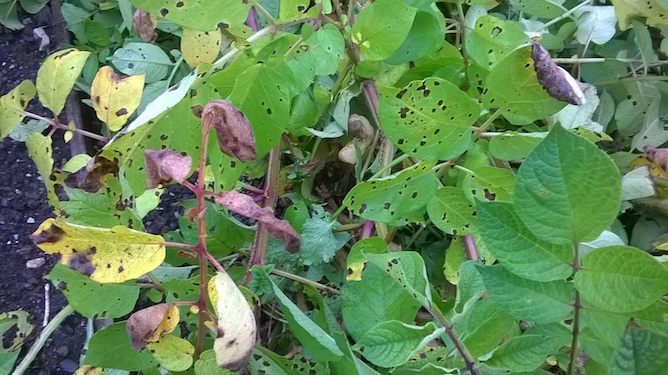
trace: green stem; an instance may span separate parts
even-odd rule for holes
[[[241,50],[237,48],[233,48],[214,63],[214,69],[220,69],[226,63],[233,59]],[[252,35],[246,39],[246,42],[250,44],[256,41],[273,32],[276,29],[272,26],[268,26],[260,30]]]
[[[402,162],[410,157],[411,156],[407,154],[403,154],[401,155],[379,169],[370,179],[372,179],[380,177],[385,171]]]
[[[171,86],[172,81],[181,64],[184,60],[183,55],[181,55],[174,65],[170,74],[167,81],[167,85],[168,87]]]
[[[63,321],[69,316],[74,313],[74,308],[68,304],[44,327],[37,340],[23,359],[15,369],[12,375],[23,375],[43,347],[50,336],[56,328],[60,326]]]
[[[575,12],[581,8],[585,6],[590,4],[590,0],[586,0],[581,3],[566,12],[560,16],[544,24],[543,29],[544,30],[546,30],[551,26],[568,17],[569,17]]]
[[[475,130],[474,134],[477,139],[481,134],[487,130],[487,129],[493,122],[495,120],[500,116],[504,107],[501,107],[496,110],[479,128]]]
[[[282,277],[299,282],[303,284],[310,285],[314,287],[325,291],[332,295],[340,295],[340,291],[331,287],[316,282],[297,275],[292,274],[281,270],[276,269],[272,269],[271,273],[278,276]]]

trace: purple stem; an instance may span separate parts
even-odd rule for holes
[[[375,222],[370,220],[366,220],[362,223],[362,227],[360,236],[360,240],[371,237],[374,235],[375,231]]]
[[[462,237],[462,241],[467,254],[467,258],[471,260],[475,260],[479,259],[479,254],[473,237],[469,235]]]

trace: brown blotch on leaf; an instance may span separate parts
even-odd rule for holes
[[[256,142],[252,127],[245,115],[237,108],[226,100],[215,100],[208,103],[204,108],[201,116],[204,127],[214,128],[217,134],[218,143],[221,151],[228,155],[236,158],[242,161],[254,160],[257,156],[257,149]]]
[[[63,230],[55,225],[51,225],[48,229],[43,230],[43,231],[36,235],[30,235],[31,240],[38,245],[44,243],[54,243],[60,240],[65,234]]]
[[[68,187],[81,189],[87,192],[92,193],[98,192],[102,187],[106,185],[106,175],[118,176],[119,169],[117,160],[112,161],[103,157],[98,156],[88,162],[86,166],[75,173],[70,175],[65,179],[65,183]]]
[[[235,190],[227,192],[223,192],[214,198],[216,202],[227,208],[229,210],[258,221],[264,226],[268,233],[275,237],[284,241],[286,249],[291,253],[295,253],[299,251],[301,244],[301,238],[297,232],[293,229],[287,221],[276,218],[271,210],[266,207],[262,208],[256,204],[252,197],[251,197]]]
[[[157,21],[154,23],[149,14],[143,10],[137,9],[132,19],[133,26],[137,35],[144,41],[148,43],[156,39],[157,39],[157,33],[154,31],[157,25]]]
[[[145,348],[148,343],[154,336],[158,328],[173,304],[159,304],[140,310],[132,314],[128,320],[126,325],[126,329],[130,338],[133,350],[137,350]]]
[[[167,149],[163,150],[147,150],[144,152],[146,168],[147,182],[146,189],[152,189],[164,182],[168,182],[173,179],[179,183],[183,183],[190,173],[192,165],[192,158],[187,155],[183,155],[172,150]]]
[[[68,267],[81,273],[87,276],[91,276],[96,270],[96,266],[92,263],[90,258],[95,253],[89,251],[87,252],[77,253],[72,256],[69,260]]]
[[[115,113],[116,116],[122,116],[127,114],[128,112],[126,108],[122,108],[118,110]]]
[[[656,164],[658,168],[660,168],[664,173],[668,174],[668,149],[664,148],[655,148],[648,145],[644,145],[643,149],[648,159]]]

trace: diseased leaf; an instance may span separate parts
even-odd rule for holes
[[[300,249],[301,243],[301,239],[299,235],[290,225],[287,221],[283,220],[277,219],[269,208],[262,208],[256,204],[252,197],[241,193],[235,190],[227,192],[222,192],[218,195],[214,197],[215,201],[229,210],[264,223],[268,232],[273,236],[284,241],[287,250],[294,253]]]
[[[157,24],[157,17],[152,16],[145,11],[141,9],[137,9],[134,14],[132,18],[132,25],[134,28],[136,33],[144,42],[149,43],[155,39],[157,39],[157,34],[155,31]]]
[[[501,61],[519,46],[523,43],[527,42],[530,38],[516,25],[509,21],[504,21],[496,17],[485,15],[476,19],[474,30],[466,37],[466,50],[476,66],[490,72]]]
[[[204,108],[201,114],[203,125],[208,128],[213,128],[216,132],[219,146],[222,152],[243,161],[254,160],[257,156],[257,147],[254,133],[250,123],[243,112],[226,100],[215,100],[208,103]]]
[[[134,5],[142,9],[155,16],[164,17],[178,25],[198,30],[205,31],[212,30],[218,27],[222,28],[235,27],[242,25],[246,18],[251,5],[242,1],[227,0],[130,0]]]
[[[109,229],[104,229],[68,224],[64,220],[50,218],[43,222],[35,232],[31,235],[31,239],[45,252],[51,254],[58,254],[61,263],[88,276],[93,280],[100,282],[121,282],[136,278],[158,267],[165,257],[164,240],[161,236],[153,235],[133,230],[120,226]]]
[[[192,159],[189,155],[184,155],[168,149],[163,150],[145,150],[144,153],[146,166],[147,182],[146,190],[155,188],[162,183],[171,181],[172,179],[179,183],[183,183],[190,173],[192,166]]]
[[[129,75],[144,75],[144,79],[146,83],[151,83],[159,81],[165,78],[173,67],[173,64],[167,54],[161,48],[153,44],[136,42],[132,42],[127,44],[122,48],[117,49],[111,57],[110,60],[114,67],[124,74]]]
[[[184,28],[181,37],[181,52],[184,59],[190,67],[194,68],[203,63],[213,63],[220,52],[222,36],[219,29],[204,32],[188,28]]]
[[[163,335],[167,334],[173,331],[179,323],[180,317],[179,310],[174,304],[168,303],[161,303],[137,311],[131,315],[127,322],[126,328],[132,344],[132,350],[144,349],[149,343],[159,341]]]
[[[115,131],[120,130],[130,116],[136,109],[139,105],[144,84],[144,76],[122,76],[115,73],[112,67],[108,66],[103,66],[96,75],[91,87],[91,98],[93,102],[93,106],[99,119],[107,124],[110,130]]]
[[[175,372],[187,371],[192,365],[194,360],[193,357],[195,350],[194,346],[188,341],[182,338],[172,335],[167,335],[162,337],[157,341],[148,343],[147,347],[151,352],[154,358],[167,370]]]
[[[565,0],[510,0],[510,4],[519,11],[525,12],[530,15],[545,19],[551,19],[559,17],[567,11],[562,5]]]
[[[619,29],[624,31],[631,27],[632,21],[635,18],[642,18],[646,19],[646,25],[658,27],[668,25],[668,12],[660,4],[662,0],[612,0],[616,16],[619,23]]]
[[[37,73],[36,88],[41,103],[52,111],[57,117],[63,109],[67,98],[81,72],[90,52],[86,51],[80,51],[73,48],[69,48],[52,54],[44,60]]]
[[[32,81],[28,80],[24,80],[17,86],[5,95],[0,98],[0,139],[2,139],[10,134],[21,122],[25,116],[24,111],[27,106],[29,101],[33,99],[36,93],[36,88]]]
[[[427,205],[427,211],[432,222],[440,229],[446,233],[460,236],[472,234],[478,230],[477,225],[476,212],[473,204],[466,196],[462,189],[449,186],[439,189]]]

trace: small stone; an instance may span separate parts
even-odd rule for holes
[[[65,357],[68,355],[69,351],[68,347],[66,346],[62,346],[56,349],[56,353],[60,356]]]
[[[77,371],[79,367],[78,363],[77,363],[70,359],[66,359],[60,362],[60,366],[62,370],[69,373],[73,373]]]
[[[45,264],[45,258],[43,257],[39,257],[27,261],[26,263],[26,267],[30,269],[35,269],[39,268]]]
[[[29,217],[26,221],[26,223],[32,224],[35,223],[35,219],[33,217]]]

